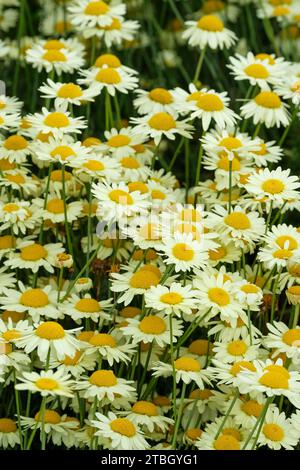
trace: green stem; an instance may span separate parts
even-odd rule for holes
[[[193,81],[194,84],[198,81],[200,74],[204,59],[206,50],[206,47],[204,47],[201,52],[199,57],[195,73]]]
[[[171,446],[172,448],[176,447],[177,436],[181,421],[183,410],[184,401],[187,383],[183,383],[182,388],[181,396],[180,401],[178,415],[175,424],[174,432]]]
[[[237,390],[231,402],[230,406],[229,406],[225,415],[217,432],[215,436],[215,440],[218,438],[221,433],[228,418],[235,404],[237,399],[239,396],[239,391]]]

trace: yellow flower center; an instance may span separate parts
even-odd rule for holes
[[[75,305],[75,308],[79,311],[81,312],[96,313],[100,311],[101,309],[97,300],[90,298],[82,298],[84,299],[80,299]]]
[[[48,115],[44,120],[44,124],[47,126],[54,128],[62,128],[67,127],[70,123],[70,122],[68,118],[65,114],[58,112],[54,112],[49,114]]]
[[[280,249],[278,250],[277,250],[273,253],[273,257],[279,259],[289,259],[293,254],[294,253],[290,250],[286,249]]]
[[[114,68],[108,67],[109,68],[104,68],[100,70],[97,74],[96,79],[99,82],[107,84],[117,84],[121,82],[121,78],[120,75]]]
[[[125,436],[129,438],[135,436],[136,434],[136,430],[134,425],[131,421],[126,418],[118,418],[114,420],[110,423],[111,430],[119,434]]]
[[[4,322],[7,322],[10,317],[14,323],[16,323],[21,320],[23,320],[25,316],[25,312],[17,312],[13,311],[5,310],[2,315],[1,318]]]
[[[42,378],[35,381],[35,383],[36,387],[42,390],[54,390],[58,388],[59,386],[58,382],[56,380],[49,378]]]
[[[8,181],[15,183],[19,185],[21,185],[25,183],[25,178],[20,174],[7,174],[6,176],[5,174],[5,179]]]
[[[253,416],[257,418],[258,418],[262,411],[263,407],[264,406],[260,404],[256,401],[254,400],[250,400],[245,402],[241,405],[241,410],[246,414],[249,416]]]
[[[265,66],[262,64],[249,64],[244,70],[244,72],[249,76],[258,79],[266,79],[269,77],[269,73]]]
[[[228,293],[223,289],[222,288],[214,287],[215,288],[210,288],[208,291],[208,296],[210,300],[211,301],[222,307],[227,306],[230,302],[230,297]]]
[[[162,191],[156,189],[151,192],[151,196],[153,200],[163,200],[167,197],[166,196]]]
[[[95,137],[88,137],[82,141],[82,145],[86,147],[98,146],[96,145],[101,144],[101,140]]]
[[[64,204],[63,200],[59,199],[53,199],[48,202],[46,207],[47,211],[52,213],[55,214],[60,214],[64,213]]]
[[[6,235],[1,237],[0,238],[0,250],[2,250],[6,249],[13,248],[15,243],[14,242],[14,237],[13,237],[10,235]]]
[[[7,171],[12,170],[16,168],[16,164],[14,163],[9,162],[9,160],[5,158],[1,159],[0,160],[0,170],[3,171]]]
[[[95,63],[96,68],[100,68],[106,65],[111,68],[117,68],[121,66],[122,65],[120,60],[116,55],[110,54],[103,54],[98,57]]]
[[[189,345],[188,349],[189,353],[194,354],[201,356],[207,355],[207,354],[211,349],[211,342],[210,344],[208,340],[201,339],[197,339],[199,340],[195,340]]]
[[[246,344],[243,340],[237,340],[230,343],[229,343],[227,347],[227,351],[230,355],[235,356],[241,356],[245,354],[248,348]]]
[[[91,171],[102,171],[106,168],[105,167],[100,161],[94,160],[89,160],[83,164],[84,167]]]
[[[160,278],[157,274],[147,270],[140,270],[135,273],[132,276],[129,282],[130,286],[134,288],[148,289],[152,286],[156,286],[160,283]]]
[[[47,252],[44,247],[39,244],[35,243],[33,244],[25,247],[21,249],[20,257],[24,260],[27,261],[36,261],[41,259],[47,256]]]
[[[166,324],[164,320],[159,317],[150,315],[142,319],[139,325],[139,329],[144,333],[153,335],[157,334],[158,335],[164,333],[166,330]]]
[[[99,1],[90,2],[85,8],[84,13],[87,15],[94,16],[98,16],[106,14],[109,10],[109,6],[103,1]]]
[[[197,103],[198,108],[199,108],[207,112],[214,112],[221,111],[225,108],[224,107],[223,103],[220,97],[214,94],[210,93],[204,93],[198,98]]]
[[[162,113],[157,113],[152,116],[148,121],[149,126],[154,129],[161,131],[168,131],[172,129],[176,128],[176,122],[173,117],[169,114],[164,112],[160,112]]]
[[[133,318],[138,315],[141,314],[141,309],[137,307],[130,306],[126,306],[128,307],[124,307],[120,312],[120,315],[125,318]]]
[[[267,91],[261,91],[255,98],[255,102],[260,106],[271,109],[276,109],[281,107],[281,101],[279,97],[275,92]]]
[[[234,212],[226,216],[224,222],[231,227],[237,230],[246,230],[252,227],[248,216],[245,214],[241,212]]]
[[[80,86],[76,84],[71,83],[67,83],[67,84],[62,85],[58,91],[57,96],[61,98],[71,98],[69,99],[79,98],[83,95],[82,90]]]
[[[225,4],[223,1],[219,0],[208,0],[204,2],[202,8],[203,12],[207,14],[209,13],[213,13],[215,12],[224,10],[225,6]]]
[[[256,370],[255,366],[250,362],[248,361],[238,361],[231,367],[230,372],[233,376],[236,376],[244,369],[255,372]]]
[[[49,300],[47,295],[43,290],[36,288],[34,289],[30,289],[26,291],[21,295],[20,302],[23,305],[27,307],[37,308],[41,308],[44,307],[49,304]]]
[[[227,155],[223,155],[219,160],[217,165],[219,169],[221,169],[228,172],[231,171],[238,171],[241,169],[241,165],[239,159],[235,157],[232,159],[230,161]]]
[[[122,26],[122,25],[119,19],[117,18],[112,18],[112,22],[111,24],[106,26],[100,29],[104,29],[106,31],[121,30]]]
[[[121,164],[123,168],[132,169],[137,169],[141,166],[137,159],[133,157],[125,157],[121,159]]]
[[[213,250],[209,250],[209,258],[213,261],[217,261],[223,258],[227,255],[227,251],[226,248],[221,246],[221,247],[218,248]]]
[[[221,435],[230,436],[234,437],[237,441],[241,441],[242,439],[241,433],[236,429],[234,428],[224,428]]]
[[[289,14],[290,13],[290,9],[287,7],[281,5],[274,8],[272,15],[276,17],[281,16],[285,16]]]
[[[56,411],[52,410],[48,410],[46,409],[44,413],[44,422],[50,424],[57,424],[61,422],[61,417]],[[43,415],[38,412],[35,416],[34,418],[36,422],[41,422]]]
[[[218,145],[222,147],[224,147],[228,150],[232,150],[240,148],[242,145],[242,144],[241,140],[235,137],[231,136],[230,137],[226,137],[221,140]]]
[[[173,98],[170,92],[167,90],[163,88],[155,88],[149,92],[149,96],[151,100],[159,103],[164,105],[169,104],[173,102]]]
[[[241,289],[242,291],[248,294],[254,294],[258,292],[259,292],[260,289],[255,285],[250,283],[242,286]]]
[[[288,236],[281,235],[283,236],[279,236],[276,240],[276,244],[281,248],[283,249],[284,247],[290,250],[294,250],[298,248],[298,244],[296,240],[292,237],[287,235]]]
[[[273,389],[288,389],[289,387],[288,377],[284,374],[279,371],[275,370],[269,370],[262,375],[259,380],[260,384],[270,388]]]
[[[54,39],[46,41],[46,42],[43,47],[46,50],[61,50],[59,49],[67,48],[66,47],[64,43],[58,40]]]
[[[47,50],[43,55],[43,59],[49,62],[66,62],[67,59],[66,58],[65,54],[59,50],[51,49],[49,50]]]
[[[195,253],[193,249],[185,243],[178,243],[174,245],[172,249],[172,253],[174,257],[181,261],[191,261],[194,257]]]
[[[159,233],[159,229],[157,224],[149,223],[147,223],[139,229],[139,235],[146,240],[159,240],[160,238]]]
[[[11,419],[7,418],[0,418],[0,433],[12,433],[16,431],[17,429],[16,423]]]
[[[89,343],[94,346],[105,346],[109,347],[114,348],[118,345],[117,344],[115,340],[110,334],[98,333],[97,333],[90,339]]]
[[[142,194],[145,194],[150,191],[149,190],[147,184],[142,182],[136,181],[137,182],[132,182],[128,183],[128,187],[130,192],[138,191]]]
[[[284,436],[284,431],[282,427],[274,423],[266,424],[263,427],[262,431],[266,438],[274,442],[279,442],[283,440]]]
[[[134,203],[133,199],[130,194],[123,190],[116,189],[109,192],[109,198],[114,202],[121,205],[131,205]]]
[[[2,334],[2,338],[9,342],[19,338],[21,337],[21,333],[15,329],[10,329],[12,330],[8,330],[3,333]]]
[[[229,451],[240,450],[240,446],[239,442],[234,436],[221,434],[222,435],[217,438],[214,443],[214,446],[215,450],[224,451]]]
[[[202,218],[201,215],[198,210],[194,209],[183,209],[179,216],[180,216],[180,220],[184,221],[185,222],[200,222]]]
[[[22,150],[28,147],[28,143],[26,139],[23,137],[18,135],[14,135],[9,137],[4,141],[3,146],[8,150],[12,150],[16,151],[18,150]]]
[[[198,101],[199,99],[203,94],[203,92],[201,91],[197,91],[192,93],[187,97],[187,101]]]
[[[55,170],[51,172],[51,176],[50,177],[51,181],[58,182],[62,182],[62,170]],[[71,180],[72,176],[70,173],[65,171],[65,180],[67,181]]]
[[[129,144],[131,140],[128,136],[123,134],[119,134],[119,135],[112,136],[107,142],[107,144],[111,147],[117,148],[125,146]]]
[[[191,372],[199,372],[201,369],[201,367],[197,360],[194,359],[189,357],[183,356],[175,361],[174,365],[176,370]]]
[[[76,365],[79,361],[82,355],[82,352],[78,350],[76,350],[75,354],[73,357],[67,356],[66,355],[62,363],[67,366],[71,366]]]
[[[157,408],[154,403],[149,402],[145,401],[137,401],[132,407],[132,412],[143,415],[152,416],[157,416],[158,414]]]
[[[48,321],[39,325],[36,330],[36,335],[43,339],[52,340],[56,340],[61,339],[65,337],[65,332],[63,328],[59,323],[52,321]]]
[[[262,61],[267,60],[269,64],[270,65],[274,65],[275,63],[275,62],[274,58],[270,55],[266,53],[260,53],[256,55],[255,58]]]
[[[300,81],[298,81],[294,83],[291,87],[291,91],[295,92],[296,93],[300,93]]]
[[[113,372],[109,370],[99,370],[97,371],[96,371],[90,376],[89,381],[92,385],[96,385],[98,387],[111,387],[116,385],[117,383],[117,378]]]
[[[284,191],[285,187],[285,186],[281,180],[275,179],[269,179],[265,181],[264,181],[262,185],[262,189],[267,193],[272,194],[278,194]]]
[[[167,304],[172,305],[176,305],[182,302],[183,298],[181,295],[175,292],[171,292],[169,293],[164,294],[160,297],[160,301]]]
[[[11,213],[16,212],[20,209],[20,206],[18,204],[14,203],[9,203],[5,205],[4,204],[3,209],[6,213],[7,212]]]
[[[296,295],[300,295],[300,286],[298,285],[294,285],[296,286],[292,286],[288,288],[288,292],[291,294]]]
[[[283,334],[282,338],[283,342],[289,345],[290,346],[296,347],[300,347],[300,329],[290,329]]]
[[[214,15],[205,15],[198,21],[197,26],[200,29],[210,32],[219,32],[223,31],[224,27],[224,25],[220,18]]]

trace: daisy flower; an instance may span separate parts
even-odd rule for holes
[[[42,97],[55,99],[54,104],[55,108],[59,108],[63,111],[67,111],[69,104],[73,105],[80,106],[84,103],[94,101],[94,98],[99,94],[98,89],[95,85],[88,88],[84,89],[75,83],[71,82],[67,83],[58,82],[54,82],[48,78],[46,83],[39,88]]]
[[[229,236],[230,238],[238,247],[245,248],[245,244],[253,244],[261,238],[265,230],[265,223],[263,218],[259,216],[258,212],[247,212],[239,206],[234,207],[230,214],[228,213],[226,209],[220,206],[216,206],[213,213],[210,213],[207,219],[207,226],[218,232],[223,237]]]
[[[219,93],[212,89],[203,88],[197,93],[199,93],[195,100],[190,100],[188,104],[189,111],[191,112],[190,119],[200,118],[201,119],[203,130],[206,131],[209,127],[212,120],[216,122],[217,126],[222,129],[228,126],[234,126],[237,120],[241,118],[228,107],[229,99],[227,92]]]
[[[135,92],[138,96],[133,102],[134,107],[137,109],[138,114],[143,115],[148,114],[146,115],[165,112],[174,116],[177,117],[178,113],[176,98],[175,94],[172,90],[168,90],[164,88],[154,88],[153,90],[147,91],[139,89]]]
[[[112,182],[120,181],[120,177],[121,173],[120,164],[114,159],[108,156],[89,154],[88,153],[85,159],[78,159],[72,160],[72,166],[74,170],[73,174],[77,176],[82,181],[87,182],[91,181],[92,178],[96,180],[100,179],[105,181]]]
[[[39,411],[32,417],[21,416],[21,427],[25,429],[37,429],[41,432],[42,428],[47,436],[47,440],[53,440],[54,436],[60,435],[65,436],[67,435],[67,431],[74,428],[74,422],[65,420],[66,415],[61,415],[55,410],[46,408],[43,414]]]
[[[299,436],[295,435],[293,426],[290,420],[286,418],[284,411],[280,413],[278,408],[274,407],[274,408],[268,410],[264,420],[264,424],[263,425],[257,441],[258,446],[266,446],[272,450],[279,450],[281,449],[294,450],[293,448],[297,445]]]
[[[204,15],[197,21],[188,21],[184,24],[188,27],[182,34],[183,39],[187,40],[189,45],[203,49],[208,46],[209,48],[214,49],[220,48],[221,49],[225,48],[227,49],[236,42],[237,39],[235,34],[230,30],[225,27],[223,22],[218,15]]]
[[[274,127],[274,126],[279,127],[282,125],[285,127],[289,125],[289,114],[287,110],[287,105],[282,102],[278,94],[272,91],[260,91],[257,95],[242,106],[240,111],[242,116],[246,119],[253,118],[253,124],[264,123],[267,128]]]
[[[127,227],[122,227],[121,229],[123,234],[129,236],[133,240],[134,244],[144,250],[151,248],[159,249],[162,241],[161,226],[160,216],[151,213],[150,215],[138,217],[134,219],[134,222]]]
[[[137,133],[141,133],[147,135],[147,137],[153,138],[155,145],[158,145],[163,137],[165,137],[170,140],[175,140],[177,134],[187,138],[192,138],[192,132],[194,129],[193,125],[187,123],[187,120],[179,121],[172,115],[166,112],[157,112],[159,113],[150,114],[146,116],[142,117],[135,118],[131,118],[132,123],[136,124],[134,131]]]
[[[251,361],[258,358],[258,350],[260,343],[260,341],[254,344],[250,345],[250,341],[249,336],[248,338],[235,340],[228,342],[215,342],[214,344],[213,351],[215,359],[219,361],[223,361],[227,363],[233,363],[237,361]]]
[[[126,5],[122,3],[115,5],[116,4],[111,5],[102,0],[77,0],[72,2],[72,3],[68,8],[69,17],[72,24],[76,27],[81,27],[85,29],[91,28],[97,26],[101,26],[103,27],[112,25],[113,18],[122,19],[126,11]]]
[[[106,182],[100,183],[92,185],[92,193],[99,202],[97,214],[106,221],[120,220],[125,216],[131,216],[145,212],[149,205],[148,196],[137,191],[130,192],[128,185],[124,184],[123,182],[119,183],[113,183],[109,186]]]
[[[54,243],[43,245],[36,243],[32,241],[23,241],[25,242],[18,243],[16,248],[20,251],[16,251],[12,252],[7,260],[6,259],[5,265],[10,267],[14,269],[18,268],[25,269],[30,269],[34,273],[38,272],[38,270],[42,267],[51,273],[55,272],[53,268],[55,257],[58,253],[62,253],[64,250],[61,243]]]
[[[282,360],[277,360],[275,364],[272,361],[268,360],[266,362],[254,360],[253,364],[256,370],[255,371],[247,370],[241,370],[238,374],[236,383],[239,389],[242,394],[254,392],[258,393],[260,392],[265,393],[267,397],[284,396],[298,409],[300,406],[299,396],[300,384],[300,376],[299,372],[293,371],[288,371],[282,364]]]
[[[140,27],[140,24],[136,21],[120,19],[113,17],[112,22],[109,26],[98,26],[88,29],[84,29],[80,28],[84,37],[89,38],[97,37],[105,44],[108,49],[115,45],[118,46],[122,46],[122,43],[126,42],[130,43],[134,41],[137,31]]]
[[[64,359],[58,361],[56,357],[50,356],[50,360],[49,367],[57,369],[57,371],[62,371],[62,375],[72,374],[70,375],[78,380],[80,376],[88,371],[94,371],[96,364],[96,359],[95,355],[85,355],[83,350],[76,350],[75,355],[72,357],[66,355]],[[77,338],[80,340],[80,333]]]
[[[242,449],[246,439],[246,434],[244,430],[239,426],[235,423],[232,417],[228,417],[224,426],[221,432],[217,438],[218,430],[222,424],[223,417],[218,417],[213,422],[208,424],[198,440],[196,441],[195,446],[200,450],[232,451],[236,451]],[[252,439],[251,443],[254,441]]]
[[[47,201],[46,207],[43,209],[44,203],[43,199],[34,199],[34,205],[42,210],[42,215],[45,220],[49,220],[53,223],[63,223],[65,220],[65,208],[64,200],[56,197],[50,196]],[[80,201],[66,202],[66,209],[67,219],[69,223],[79,218],[82,212],[82,202]]]
[[[73,383],[70,379],[71,375],[66,375],[60,370],[55,372],[51,371],[41,371],[40,373],[32,372],[23,372],[23,375],[17,378],[23,383],[19,383],[14,387],[18,390],[28,390],[33,393],[38,392],[43,396],[60,396],[73,397],[72,388]]]
[[[118,299],[118,303],[124,302],[125,306],[129,305],[136,295],[142,295],[153,286],[157,286],[160,282],[163,275],[159,268],[153,265],[145,265],[134,271],[134,268],[122,273],[111,273],[111,291],[114,292],[123,293]],[[173,281],[170,277],[167,280],[167,284]]]
[[[145,136],[142,134],[136,134],[133,128],[129,127],[118,129],[113,128],[104,132],[105,137],[106,141],[98,145],[96,149],[102,152],[108,152],[114,157],[120,158],[125,157],[136,154],[135,146],[142,145],[145,141]]]
[[[261,393],[261,395],[257,395],[254,399],[250,394],[250,398],[242,397],[238,398],[232,409],[232,415],[235,422],[243,428],[252,430],[257,420],[261,414],[266,400]],[[271,403],[270,410],[276,406]]]
[[[13,419],[9,418],[0,418],[0,446],[4,449],[10,448],[14,448],[15,446],[20,444],[19,431],[17,427],[17,424]]]
[[[8,272],[7,268],[5,266],[1,268],[0,269],[0,294],[3,294],[4,290],[4,289],[13,288],[14,288],[15,285],[17,281],[13,272]]]
[[[220,314],[222,320],[234,322],[243,314],[243,307],[236,297],[236,288],[230,280],[224,279],[224,275],[220,273],[221,274],[208,275],[203,272],[201,276],[194,279],[193,285],[197,292],[197,299],[202,310],[209,310],[209,317],[211,318],[219,314]]]
[[[90,86],[93,86],[98,89],[98,93],[99,95],[104,88],[111,96],[115,96],[117,91],[121,93],[128,94],[128,91],[135,89],[137,86],[138,79],[132,75],[125,72],[120,68],[116,69],[116,68],[106,66],[101,68],[92,67],[91,69],[81,71],[81,75],[85,78],[78,79],[78,83],[83,84]]]
[[[89,346],[85,350],[85,355],[96,354],[99,359],[103,359],[107,360],[111,368],[114,363],[124,362],[126,364],[131,360],[131,356],[135,353],[135,345],[127,343],[118,343],[116,339],[113,335],[114,334],[100,333],[95,330],[95,334],[91,337],[89,341]]]
[[[70,298],[61,304],[59,308],[64,315],[69,316],[77,323],[80,324],[82,323],[82,319],[89,319],[94,322],[98,322],[100,318],[104,320],[111,318],[105,312],[112,308],[112,299],[103,300],[99,301],[93,298],[86,294],[81,299],[78,295],[73,294]]]
[[[191,314],[193,309],[196,309],[198,304],[197,293],[190,285],[182,286],[178,283],[173,283],[168,287],[160,285],[151,287],[145,294],[145,303],[146,307],[154,309],[158,311],[163,311],[166,315],[173,314],[179,317],[182,313],[187,314]]]
[[[263,293],[261,288],[255,284],[251,283],[246,280],[242,280],[238,285],[238,290],[236,295],[240,302],[248,307],[252,310],[259,310],[259,306],[263,299]]]
[[[62,43],[59,40],[57,45],[57,43],[49,45],[49,47],[38,44],[34,44],[28,50],[27,48],[25,60],[40,72],[45,69],[47,73],[54,71],[59,75],[63,73],[71,73],[83,66],[84,62],[83,55],[77,50],[72,50],[68,48]]]
[[[18,170],[9,171],[3,172],[3,177],[0,181],[0,186],[1,186],[15,190],[22,194],[22,193],[26,196],[30,196],[37,195],[41,189],[39,180],[36,179],[28,175],[26,171]]]
[[[172,330],[173,336],[171,340],[169,320],[162,312],[154,315],[149,315],[140,320],[135,318],[128,318],[126,321],[127,325],[120,328],[125,337],[132,338],[133,344],[139,344],[142,342],[146,344],[155,342],[159,347],[164,347],[172,342],[177,343],[177,337],[181,336],[183,328],[181,322],[174,318],[172,320]]]
[[[161,251],[164,256],[164,260],[167,265],[172,264],[175,268],[175,272],[184,271],[188,271],[196,267],[201,268],[205,268],[208,263],[208,248],[205,240],[193,240],[193,236],[190,234],[175,232],[172,238],[163,237],[163,243],[161,246]]]
[[[120,57],[114,54],[108,53],[104,53],[97,57],[93,66],[100,69],[106,66],[109,67],[119,69],[119,68],[126,73],[133,75],[138,74],[138,72],[134,69],[123,64]]]
[[[170,425],[174,425],[174,420],[167,417],[161,415],[157,406],[153,403],[149,401],[138,401],[133,404],[130,411],[126,411],[118,414],[121,416],[123,415],[137,426],[144,430],[147,434],[159,430],[165,432],[169,429]]]
[[[59,359],[63,359],[67,356],[73,357],[80,346],[80,342],[75,338],[74,333],[79,329],[66,330],[58,323],[54,321],[47,321],[39,324],[33,331],[24,333],[21,338],[16,339],[16,346],[24,349],[26,353],[30,353],[35,350],[37,350],[37,354],[41,361],[45,362],[49,353],[51,353]]]
[[[19,114],[23,106],[23,102],[21,101],[16,97],[10,97],[3,94],[0,94],[0,107],[1,111],[7,114]]]
[[[3,289],[4,296],[0,298],[1,304],[1,309],[22,312],[28,312],[28,313],[34,322],[38,322],[42,316],[55,319],[60,317],[60,313],[57,309],[57,292],[49,285],[42,288],[35,288],[25,287],[19,280],[19,290],[13,289]]]
[[[73,140],[70,136],[65,135],[63,138],[54,138],[50,137],[49,141],[43,143],[37,142],[32,145],[32,149],[37,159],[41,161],[52,162],[58,162],[72,167],[77,164],[84,162],[91,156],[93,155],[90,149],[84,146],[79,141],[75,142]]]
[[[98,420],[91,420],[92,425],[97,429],[95,435],[101,437],[101,439],[105,439],[107,444],[103,446],[108,449],[121,450],[144,450],[149,448],[149,445],[144,438],[142,433],[134,422],[127,418],[119,418],[113,413],[109,411],[108,416],[96,412],[95,416]]]
[[[275,90],[278,95],[283,97],[283,99],[287,100],[291,100],[292,102],[295,106],[299,106],[300,102],[300,81],[299,76],[287,76],[282,82],[276,85]]]
[[[248,52],[247,56],[245,57],[239,54],[234,57],[229,58],[230,63],[228,67],[231,71],[231,73],[237,81],[246,80],[253,86],[258,85],[261,89],[270,90],[270,85],[275,85],[282,81],[283,74],[287,71],[287,67],[286,63],[276,63],[271,64],[269,57],[263,58],[255,56],[252,52]]]
[[[271,356],[275,357],[280,353],[284,353],[288,358],[292,359],[294,365],[300,363],[300,327],[290,328],[282,322],[273,322],[273,324],[266,324],[269,332],[265,337],[263,341],[264,345],[269,349],[275,350]]]
[[[273,141],[269,141],[267,142],[260,138],[256,138],[257,143],[258,145],[258,149],[250,152],[248,156],[252,160],[253,160],[256,167],[263,167],[268,165],[268,163],[276,163],[280,161],[283,154],[283,151],[279,145],[273,145],[277,142]]]
[[[282,204],[286,201],[298,197],[298,190],[300,187],[299,177],[290,175],[290,169],[284,170],[280,167],[275,170],[270,170],[266,168],[249,176],[248,181],[244,188],[250,193],[254,195],[258,198],[263,198],[265,197],[273,201],[278,204]]]
[[[62,138],[66,134],[76,134],[81,133],[81,130],[86,128],[86,122],[80,117],[77,118],[71,117],[69,112],[64,112],[58,108],[58,109],[54,111],[50,111],[46,108],[42,108],[42,113],[37,113],[28,116],[28,121],[33,127],[37,133],[40,132],[43,134],[47,134],[51,133],[52,137]]]
[[[249,336],[249,321],[245,320],[247,319],[243,315],[243,319],[238,317],[236,322],[236,326],[232,326],[232,322],[220,321],[216,321],[208,322],[208,327],[211,327],[208,331],[208,336],[218,335],[219,341],[224,342],[228,342],[237,340],[241,338],[246,340]],[[253,338],[260,337],[261,335],[260,330],[251,323],[251,333]]]
[[[10,163],[15,162],[19,164],[26,162],[27,157],[31,152],[30,144],[25,138],[18,134],[15,134],[10,136],[5,139],[1,136],[0,147],[0,158],[7,159]]]
[[[16,113],[13,113],[9,114],[4,111],[0,109],[0,130],[2,131],[11,130],[11,131],[15,130],[18,126],[20,122],[20,115]]]
[[[200,364],[197,360],[186,356],[182,356],[174,361],[176,383],[178,383],[182,380],[186,385],[194,381],[200,389],[205,389],[205,383],[210,384],[210,374],[208,370],[202,369]],[[170,364],[162,362],[157,362],[152,368],[154,377],[167,377],[172,376],[173,372],[173,366]]]
[[[131,384],[134,382],[116,377],[112,370],[105,370],[98,370],[92,373],[90,377],[81,377],[79,381],[75,384],[75,389],[79,390],[83,398],[90,398],[94,399],[97,398],[103,405],[106,404],[113,403],[116,398],[120,396],[130,401],[135,399],[136,393],[135,389]]]

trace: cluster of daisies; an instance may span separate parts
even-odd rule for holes
[[[300,180],[290,169],[289,138],[300,123],[300,65],[297,50],[300,39],[300,0],[223,1],[205,0],[193,10],[184,2],[166,1],[161,13],[172,21],[156,18],[153,4],[145,13],[145,1],[67,0],[39,2],[38,36],[28,0],[0,0],[0,30],[6,34],[0,41],[0,61],[16,65],[0,104],[0,448],[27,450],[53,448],[100,450],[191,449],[207,450],[298,449],[300,438],[300,230]],[[133,51],[142,65],[150,49],[161,75],[147,81],[132,58]],[[260,50],[251,26],[254,17],[269,45]],[[249,38],[239,37],[239,19],[245,19]],[[20,84],[24,75],[25,88],[31,85],[29,109]],[[198,59],[191,64],[184,63],[187,51]],[[170,87],[163,74],[178,77]],[[155,34],[160,40],[160,50],[156,52]],[[13,39],[10,31],[17,31],[18,40]]]

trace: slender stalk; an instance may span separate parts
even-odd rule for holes
[[[204,47],[201,52],[199,57],[195,73],[193,80],[193,83],[196,84],[199,78],[200,74],[204,59],[206,50],[206,47]]]
[[[170,353],[171,357],[170,357],[172,368],[173,383],[172,392],[172,396],[173,416],[174,420],[176,420],[177,411],[176,404],[176,373],[174,357],[173,333],[173,316],[172,313],[169,317],[170,335]]]
[[[252,449],[254,449],[260,433],[269,405],[273,402],[274,397],[270,397],[272,398],[268,398],[261,413],[257,419],[255,424],[248,436],[248,437],[244,445],[242,450],[246,449],[254,434],[257,428],[258,428],[258,430]]]
[[[234,406],[236,401],[239,396],[240,395],[239,390],[237,390],[231,402],[230,406],[229,406],[225,415],[217,432],[215,436],[215,440],[218,438],[222,431],[229,416]]]
[[[174,432],[171,446],[172,448],[176,447],[177,436],[181,421],[183,409],[185,395],[187,383],[183,383],[179,407],[177,418],[175,424]]]

